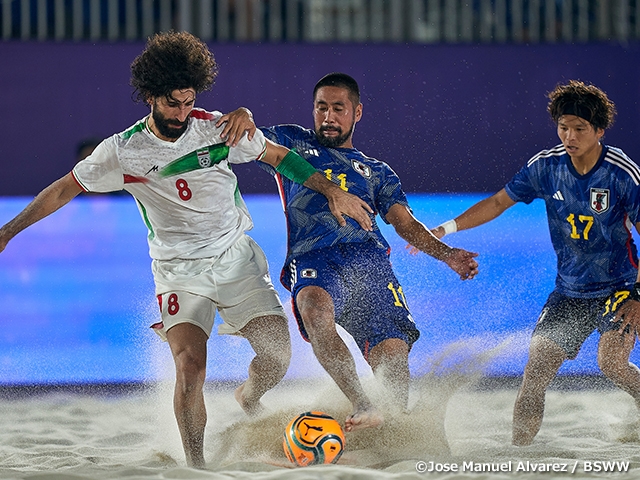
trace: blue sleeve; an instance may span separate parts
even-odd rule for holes
[[[511,180],[505,187],[505,190],[508,196],[515,202],[522,202],[526,204],[530,204],[535,199],[539,197],[539,185],[536,174],[538,170],[536,167],[537,162],[530,165],[523,167]]]
[[[385,219],[391,207],[395,204],[400,204],[409,208],[409,204],[405,193],[402,188],[400,180],[396,173],[389,167],[385,164],[385,171],[382,180],[376,193],[375,202],[375,206],[380,215],[380,217],[386,224],[390,223]]]
[[[625,212],[629,215],[629,219],[635,226],[640,220],[640,186],[638,185],[632,184],[627,196],[626,199]]]
[[[263,133],[265,137],[273,142],[293,150],[293,145],[295,138],[299,135],[302,128],[295,125],[275,125],[277,126],[265,127],[259,127],[259,130]],[[258,162],[263,169],[274,176],[277,174],[276,169],[272,166],[263,162]]]

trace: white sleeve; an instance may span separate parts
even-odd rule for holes
[[[88,192],[108,192],[122,190],[124,187],[124,176],[117,157],[116,134],[101,142],[96,148],[91,155],[80,161],[73,169],[73,175],[83,189]]]
[[[241,139],[236,147],[231,147],[229,151],[228,162],[234,164],[245,163],[261,159],[263,158],[266,152],[266,141],[262,132],[257,128],[251,141],[249,141],[246,134]]]

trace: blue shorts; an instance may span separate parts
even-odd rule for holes
[[[616,292],[609,296],[592,298],[578,298],[565,296],[554,291],[550,295],[542,310],[532,335],[540,335],[553,341],[563,349],[569,359],[574,359],[585,340],[597,329],[600,335],[608,331],[618,329],[621,322],[613,322],[616,310],[629,294],[628,289]]]
[[[392,269],[387,253],[374,244],[368,243],[346,243],[296,256],[283,272],[283,283],[292,293],[294,313],[302,336],[308,342],[308,337],[296,305],[297,293],[303,288],[309,286],[318,286],[328,292],[334,303],[336,323],[343,327],[354,339],[366,359],[370,350],[384,340],[394,338],[403,339],[410,347],[419,338],[419,332],[408,309],[404,293]]]

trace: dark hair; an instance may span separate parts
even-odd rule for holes
[[[198,93],[211,89],[217,74],[217,65],[213,56],[205,43],[188,32],[171,32],[159,33],[149,38],[145,49],[131,64],[131,78],[130,83],[133,87],[136,100],[146,101],[150,98],[168,96],[173,90],[192,88]]]
[[[358,84],[354,78],[344,73],[335,72],[326,75],[319,80],[315,86],[313,92],[313,98],[315,102],[317,92],[321,87],[332,86],[343,88],[347,90],[350,99],[355,107],[360,103],[360,92]]]
[[[547,95],[550,100],[547,110],[556,124],[561,116],[568,114],[575,115],[586,120],[595,128],[608,129],[613,123],[616,112],[615,105],[602,90],[592,85],[588,85],[580,81],[572,80],[567,84],[559,84]]]

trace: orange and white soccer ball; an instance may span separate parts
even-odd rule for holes
[[[317,411],[309,411],[301,414],[289,422],[284,433],[283,445],[284,451],[288,459],[297,466],[306,466],[320,464],[336,463],[345,449],[345,437],[341,426],[335,419],[323,412]]]

